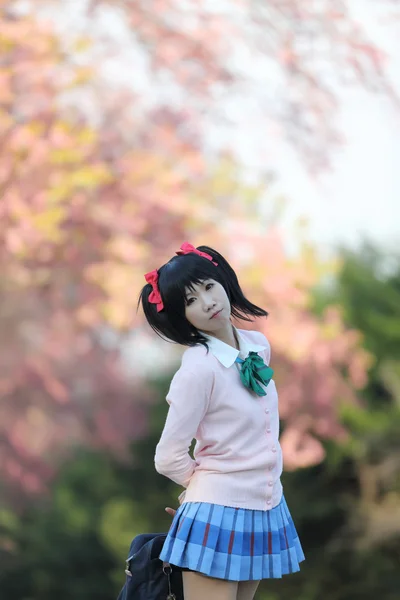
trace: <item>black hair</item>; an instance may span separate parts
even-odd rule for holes
[[[244,295],[241,289],[235,272],[223,256],[210,247],[200,245],[197,249],[210,255],[217,266],[211,261],[194,253],[176,256],[158,269],[158,286],[164,306],[159,313],[155,304],[149,302],[149,296],[153,289],[152,285],[148,283],[142,289],[139,298],[138,305],[142,304],[145,316],[150,326],[162,339],[186,346],[192,346],[202,344],[207,347],[207,341],[203,334],[185,318],[185,296],[188,289],[192,290],[194,285],[200,284],[206,280],[212,279],[218,282],[224,287],[231,305],[231,315],[238,319],[252,322],[254,318],[269,315],[265,310],[251,303]]]

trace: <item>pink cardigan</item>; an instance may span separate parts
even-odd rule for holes
[[[166,399],[170,406],[162,435],[156,449],[155,466],[157,471],[186,488],[184,502],[208,502],[227,506],[253,509],[268,510],[279,504],[282,496],[282,487],[280,479],[282,471],[282,454],[279,442],[279,428],[278,397],[274,380],[269,383],[266,396],[260,397],[249,391],[241,382],[236,357],[245,358],[250,350],[258,351],[268,365],[270,358],[270,346],[263,334],[253,331],[237,330],[241,352],[215,338],[209,337],[210,353],[201,345],[189,348],[184,353],[181,366],[174,376]],[[194,437],[197,441],[194,452],[194,461],[189,455],[188,450]]]

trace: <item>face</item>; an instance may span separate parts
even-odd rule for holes
[[[231,308],[229,300],[224,288],[221,284],[212,279],[208,279],[201,283],[194,286],[193,290],[187,290],[186,297],[185,316],[190,323],[199,330],[212,334],[223,329],[230,324],[230,318]]]

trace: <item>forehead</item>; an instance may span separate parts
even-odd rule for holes
[[[214,280],[210,278],[205,278],[202,280],[197,282],[193,282],[186,286],[185,289],[185,293],[187,294],[191,293],[195,293],[198,291],[207,283]]]

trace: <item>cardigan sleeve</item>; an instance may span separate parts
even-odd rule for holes
[[[201,372],[205,369],[193,372],[182,366],[174,376],[166,399],[169,405],[169,409],[165,425],[159,442],[156,448],[155,459],[155,467],[158,472],[184,487],[188,484],[197,464],[189,455],[189,449],[192,441],[195,437],[200,424],[207,411],[211,394],[212,382],[212,374]]]

